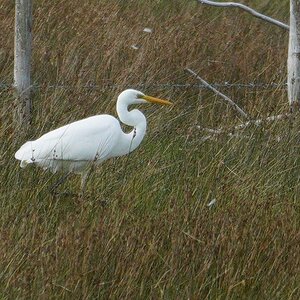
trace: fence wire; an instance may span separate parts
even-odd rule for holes
[[[208,89],[205,85],[201,84],[179,83],[152,83],[148,84],[138,84],[134,85],[122,84],[106,84],[98,85],[94,84],[78,85],[69,85],[61,84],[45,85],[33,84],[33,89],[79,89],[96,90],[100,90],[122,88],[127,88],[129,87],[139,89],[151,88],[162,89]],[[224,88],[249,89],[257,90],[278,89],[287,89],[287,83],[277,83],[273,82],[269,83],[233,83],[226,82],[222,83],[216,83],[210,84],[217,89]],[[5,83],[0,81],[0,89],[3,90],[12,88],[14,84]]]

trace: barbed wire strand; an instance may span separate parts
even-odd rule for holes
[[[85,89],[98,90],[110,88],[112,89],[117,88],[125,88],[130,86],[134,88],[151,88],[153,87],[161,89],[171,88],[184,89],[192,88],[197,89],[208,89],[205,85],[201,84],[179,83],[146,83],[144,84],[131,84],[133,85],[125,84],[108,84],[98,85],[94,84],[78,85],[53,84],[45,85],[33,84],[33,89]],[[288,84],[284,83],[277,83],[273,82],[269,83],[233,83],[225,82],[223,83],[216,83],[210,84],[216,88],[227,88],[250,89],[286,89]],[[11,84],[0,82],[0,89],[4,90],[9,89],[14,86]]]

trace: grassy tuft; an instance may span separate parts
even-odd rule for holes
[[[148,120],[148,133],[141,146],[129,156],[105,162],[95,173],[89,184],[85,201],[81,202],[69,197],[51,197],[47,189],[58,177],[35,167],[21,170],[13,154],[24,141],[19,135],[13,115],[14,107],[13,94],[10,89],[1,89],[0,161],[0,299],[285,299],[300,299],[300,204],[300,181],[299,120],[283,120],[245,129],[239,137],[222,135],[213,140],[201,141],[203,134],[195,125],[213,128],[230,127],[240,123],[239,116],[210,92],[192,87],[186,89],[154,86],[161,83],[198,83],[182,70],[188,65],[210,82],[261,83],[284,83],[286,79],[287,32],[264,23],[236,10],[213,8],[199,5],[194,1],[119,1],[115,0],[59,1],[34,2],[34,20],[33,79],[37,87],[34,97],[34,122],[27,138],[32,139],[63,124],[98,113],[115,114],[115,98],[122,89],[143,85],[147,94],[172,100],[176,104],[171,108],[150,107],[145,109]],[[287,96],[284,88],[266,90],[256,89],[235,89],[227,87],[222,90],[255,118],[287,112]],[[0,5],[3,16],[0,20],[1,27],[0,66],[1,81],[11,83],[13,66],[13,27],[14,9],[12,1],[2,0]],[[287,23],[289,1],[242,1]],[[78,191],[79,179],[75,175],[63,185],[65,190]],[[103,88],[85,89],[84,85],[97,85]],[[153,28],[153,34],[142,32],[145,27]],[[139,50],[132,49],[131,45],[139,45]],[[217,203],[208,206],[214,198]],[[65,87],[51,87],[60,84]]]

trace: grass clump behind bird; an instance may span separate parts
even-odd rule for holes
[[[38,1],[35,5],[33,77],[38,86],[34,96],[34,123],[26,141],[70,122],[97,114],[107,113],[115,116],[115,100],[120,91],[126,88],[143,86],[143,92],[173,101],[176,105],[170,110],[150,107],[144,110],[148,123],[147,135],[140,148],[126,157],[106,161],[96,171],[87,187],[88,198],[79,204],[71,198],[53,198],[48,192],[48,186],[55,182],[56,176],[37,168],[19,169],[14,153],[24,141],[20,139],[12,117],[13,96],[10,90],[1,90],[0,169],[1,182],[0,205],[0,293],[3,298],[57,298],[61,299],[126,298],[299,299],[299,253],[299,120],[283,120],[245,129],[239,137],[224,135],[202,142],[203,133],[197,129],[197,125],[213,128],[229,128],[241,122],[233,111],[209,92],[194,87],[195,81],[182,71],[187,65],[201,72],[209,82],[286,82],[287,33],[233,11],[203,7],[193,2],[147,1],[133,1],[126,5],[118,1],[58,2]],[[254,89],[235,89],[228,87],[223,91],[255,118],[286,112],[287,96],[284,88],[268,90]],[[2,29],[1,78],[10,83],[13,60],[13,5],[8,3],[5,7],[6,17],[0,20]],[[261,11],[287,22],[288,1],[255,1]],[[73,191],[78,187],[79,179],[74,175],[63,187]],[[165,83],[191,83],[189,88],[158,86]],[[129,47],[133,44],[142,45],[137,51]],[[153,28],[153,33],[142,32],[145,27]],[[63,87],[50,87],[60,83]]]

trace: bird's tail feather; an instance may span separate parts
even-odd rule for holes
[[[34,162],[30,159],[31,160],[21,160],[20,167],[23,168],[24,168],[29,164]]]
[[[23,168],[25,168],[28,164],[33,163],[32,158],[32,141],[28,141],[23,145],[21,147],[15,154],[15,158],[21,161],[20,166]]]

